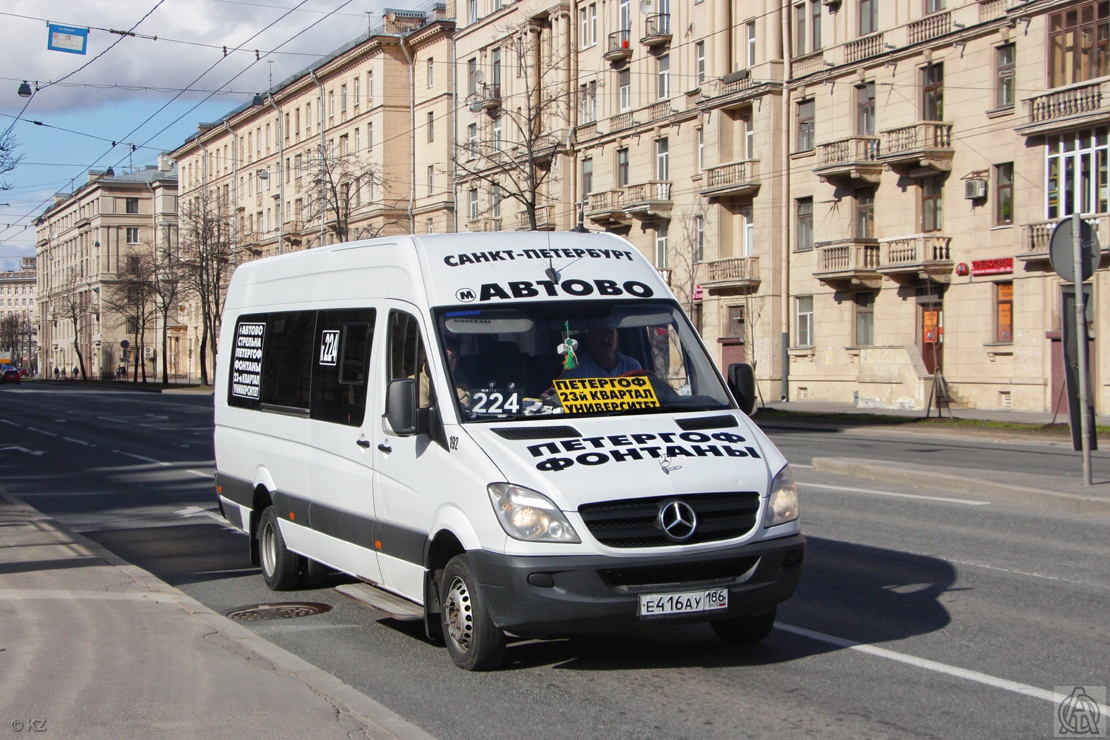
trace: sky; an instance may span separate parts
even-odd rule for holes
[[[52,204],[55,193],[69,193],[86,181],[87,169],[113,167],[116,172],[156,164],[159,153],[175,149],[197,130],[198,123],[217,121],[262,91],[296,73],[381,22],[383,8],[426,8],[432,4],[426,0],[8,0],[0,4],[0,133],[11,131],[21,163],[0,181],[0,270],[18,270],[21,257],[35,255],[35,218]],[[90,29],[86,55],[48,50],[48,23]],[[16,91],[25,80],[37,91],[27,100]],[[133,31],[134,36],[111,31]]]

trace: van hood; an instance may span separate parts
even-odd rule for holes
[[[465,427],[505,476],[505,481],[536,490],[550,497],[563,511],[576,511],[583,504],[610,500],[699,493],[753,491],[765,496],[773,476],[785,465],[785,459],[749,419],[734,411],[693,416],[654,415],[591,418],[547,417],[541,422],[469,424]]]

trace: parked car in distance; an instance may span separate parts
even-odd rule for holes
[[[0,383],[11,383],[20,384],[22,377],[19,370],[15,368],[8,367],[0,373]]]
[[[30,370],[26,368],[17,368],[21,378],[29,377],[30,373]]]

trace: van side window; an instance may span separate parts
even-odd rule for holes
[[[353,426],[361,426],[365,413],[369,364],[375,314],[373,309],[320,310],[317,317],[311,419]]]
[[[310,391],[312,379],[313,341],[316,311],[300,312],[285,312],[269,314],[266,343],[263,358],[261,396],[261,404],[308,410],[310,404]]]
[[[427,364],[427,357],[416,318],[409,314],[399,311],[391,311],[389,319],[389,364],[387,381],[405,378],[415,378],[417,382],[419,408],[428,408],[431,404],[431,384]]]

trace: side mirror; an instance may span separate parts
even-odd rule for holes
[[[417,405],[415,380],[411,378],[394,379],[388,385],[386,401],[386,412],[385,416],[393,432],[400,436],[411,436],[416,434],[416,413]]]
[[[727,382],[729,387],[742,411],[749,415],[754,411],[756,398],[754,371],[751,365],[744,363],[735,363],[728,366]]]

